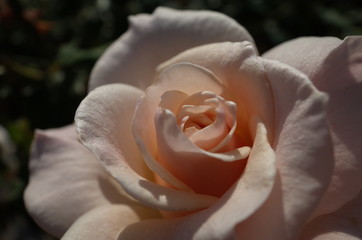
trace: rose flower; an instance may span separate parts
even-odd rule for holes
[[[30,164],[30,181],[25,193],[26,206],[33,219],[47,232],[61,239],[181,239],[249,239],[286,239],[360,239],[362,235],[362,196],[360,192],[362,184],[362,38],[357,36],[342,40],[331,37],[304,37],[284,43],[259,56],[253,40],[247,31],[231,19],[221,14],[207,11],[178,11],[159,7],[152,15],[142,14],[130,18],[130,28],[101,57],[94,68],[89,83],[89,93],[77,110],[74,125],[62,128],[36,132],[32,148]]]

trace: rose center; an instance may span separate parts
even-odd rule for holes
[[[159,107],[171,110],[175,116],[178,125],[182,131],[189,139],[192,143],[201,148],[213,152],[218,152],[225,149],[226,145],[228,150],[235,147],[235,139],[234,135],[236,127],[236,104],[233,102],[225,100],[224,98],[210,91],[204,91],[189,95],[180,91],[172,90],[164,93],[161,98]]]
[[[184,105],[179,112],[177,117],[178,119],[178,123],[185,134],[189,137],[191,136],[199,130],[200,130],[208,126],[214,122],[216,117],[216,113],[213,107],[205,105],[198,106],[192,105]]]

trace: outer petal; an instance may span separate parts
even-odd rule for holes
[[[334,38],[302,38],[285,43],[266,53],[265,57],[276,59],[291,65],[304,72],[310,77],[313,82],[319,89],[328,93],[330,98],[327,116],[332,133],[332,138],[334,146],[334,154],[336,159],[335,168],[331,183],[324,199],[316,210],[314,216],[316,216],[334,211],[357,195],[362,186],[362,149],[359,144],[362,140],[362,113],[360,106],[362,102],[362,37],[348,37],[342,41]]]
[[[186,192],[161,186],[151,181],[154,176],[147,171],[142,158],[134,141],[131,131],[131,119],[134,113],[136,102],[143,92],[136,88],[128,85],[118,84],[110,84],[98,88],[91,92],[83,101],[78,108],[75,119],[78,133],[82,143],[90,149],[110,173],[121,184],[125,191],[145,205],[167,210],[182,211],[189,211],[207,207],[215,201],[214,197]],[[131,166],[139,166],[136,168]]]
[[[317,91],[309,80],[303,74],[288,66],[275,61],[263,60],[266,74],[274,94],[275,112],[275,134],[274,149],[276,149],[277,167],[279,175],[278,180],[268,201],[260,208],[258,212],[246,221],[240,224],[237,229],[237,236],[241,239],[295,239],[301,227],[310,216],[322,197],[328,185],[332,171],[334,162],[332,152],[332,147],[325,115],[325,109],[327,101],[326,95]],[[260,224],[264,227],[259,229]]]
[[[289,41],[288,41],[273,48],[262,55],[265,58],[277,60],[287,64],[296,68],[304,73],[313,80],[315,76],[320,69],[320,67],[323,62],[330,53],[334,49],[341,43],[340,39],[333,37],[302,37]]]
[[[113,240],[117,239],[121,231],[126,227],[131,224],[139,221],[144,218],[148,218],[155,217],[154,212],[144,207],[140,206],[134,207],[132,208],[128,206],[120,205],[107,205],[96,208],[79,218],[63,236],[62,240],[85,240],[83,239],[92,240]]]
[[[319,240],[339,240],[337,239],[355,240],[362,239],[362,193],[360,192],[358,196],[353,200],[342,207],[337,211],[333,213],[318,217],[307,224],[303,231],[301,240],[308,240],[312,239]]]
[[[269,195],[274,183],[276,173],[274,152],[268,142],[265,126],[262,124],[258,124],[255,142],[249,158],[249,162],[243,175],[214,205],[204,210],[191,214],[186,217],[162,220],[148,220],[137,223],[126,228],[121,234],[119,239],[125,240],[132,239],[147,239],[151,240],[166,239],[180,240],[189,239],[199,240],[232,239],[233,235],[233,230],[236,224],[246,219],[258,209],[265,201]]]
[[[247,31],[232,19],[222,14],[208,11],[180,11],[163,8],[158,8],[152,15],[142,14],[130,18],[130,29],[111,46],[100,59],[94,69],[91,76],[89,88],[91,90],[98,86],[110,83],[125,83],[145,89],[153,82],[155,75],[155,69],[159,64],[185,50],[193,47],[209,43],[229,41],[238,42],[246,40],[252,42],[254,42]]]
[[[304,37],[289,41],[274,48],[263,54],[264,59],[265,58],[277,60],[288,64],[298,69],[306,74],[321,91],[329,92],[350,86],[358,82],[362,82],[361,71],[361,61],[362,49],[361,51],[362,40],[362,36],[346,37],[343,41],[337,38],[331,37]]]
[[[57,237],[61,237],[68,228],[82,215],[96,207],[105,205],[115,202],[128,204],[132,202],[129,198],[124,195],[118,185],[108,174],[89,151],[77,141],[77,137],[74,126],[65,127],[65,128],[43,131],[37,131],[33,143],[30,164],[30,181],[25,192],[25,203],[28,211],[37,223],[45,230]]]

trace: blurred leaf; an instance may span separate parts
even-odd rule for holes
[[[16,144],[18,146],[24,148],[27,152],[29,149],[30,143],[32,139],[33,135],[33,134],[30,128],[28,120],[24,118],[20,118],[11,123],[9,123],[7,127],[10,135],[13,140]]]
[[[322,19],[328,24],[342,28],[345,27],[352,25],[350,20],[348,16],[342,14],[336,9],[330,9],[321,7],[319,11],[320,11]]]
[[[6,204],[13,201],[22,196],[22,192],[24,188],[24,184],[20,179],[16,177],[10,172],[2,172],[0,176],[0,205],[2,204]]]
[[[76,64],[80,62],[86,61],[90,61],[95,62],[100,56],[108,46],[109,44],[102,45],[94,48],[88,49],[80,49],[77,45],[73,43],[69,43],[61,46],[58,54],[56,58],[60,65],[67,66]]]
[[[23,64],[14,60],[10,60],[8,64],[9,64],[9,68],[13,71],[25,77],[35,80],[40,80],[44,78],[44,74],[43,71],[36,68],[35,67]]]

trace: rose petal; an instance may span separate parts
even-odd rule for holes
[[[80,216],[96,207],[116,202],[129,204],[131,201],[118,186],[118,185],[107,173],[88,150],[77,141],[77,137],[74,125],[62,128],[44,131],[37,131],[33,142],[30,163],[30,181],[25,191],[24,198],[27,210],[38,224],[46,231],[57,237],[61,237],[64,233]]]
[[[334,153],[336,161],[335,168],[329,188],[318,208],[315,212],[314,216],[316,216],[335,211],[339,207],[350,200],[353,199],[362,187],[362,155],[360,142],[362,142],[362,113],[361,109],[362,99],[362,84],[347,88],[340,92],[336,92],[330,95],[331,99],[327,115],[332,131],[332,138],[334,146]]]
[[[298,69],[306,74],[321,91],[329,92],[350,86],[352,84],[362,81],[361,77],[361,47],[362,37],[360,36],[346,37],[343,41],[337,38],[331,37],[305,37],[296,39],[283,43],[263,54],[264,59],[265,58],[277,60],[288,64]]]
[[[149,178],[151,174],[145,165],[134,140],[131,130],[131,124],[134,111],[137,100],[142,96],[143,91],[129,85],[115,84],[104,86],[97,89],[86,97],[80,105],[76,113],[75,121],[79,135],[80,141],[94,152],[97,152],[97,156],[105,166],[116,167],[120,162],[125,163],[141,176]],[[108,154],[107,151],[111,151],[116,152],[121,155],[121,159],[109,159],[99,154]],[[109,146],[102,146],[104,141],[109,141]]]
[[[341,40],[337,38],[333,37],[302,37],[300,38],[294,39],[283,43],[271,49],[262,55],[263,58],[266,58],[280,61],[296,68],[306,74],[312,81],[319,70],[322,63],[332,50],[336,48],[341,42]]]
[[[355,83],[362,83],[362,36],[353,36],[345,38],[333,51],[332,50],[323,62],[319,69],[318,75],[317,75],[312,79],[314,83],[319,89],[328,93],[355,85]]]
[[[238,42],[246,40],[252,42],[254,42],[247,31],[232,19],[222,14],[208,11],[178,11],[160,7],[151,15],[142,14],[134,16],[130,18],[130,29],[109,48],[97,63],[92,73],[89,85],[89,89],[91,90],[98,86],[110,83],[124,83],[136,86],[144,89],[150,85],[154,81],[156,67],[161,63],[183,51],[190,48],[208,43],[229,41]],[[162,44],[159,43],[161,38]]]
[[[182,218],[158,220],[149,220],[136,223],[124,229],[119,238],[120,239],[171,239],[175,240],[192,239],[196,240],[215,239],[231,239],[233,236],[233,230],[236,224],[250,217],[265,201],[268,197],[273,186],[276,173],[274,152],[268,143],[266,130],[264,125],[260,123],[257,126],[257,132],[256,137],[249,160],[249,163],[242,177],[212,206],[206,209]]]
[[[226,162],[233,162],[245,158],[249,155],[250,149],[248,146],[238,148],[228,152],[216,153],[205,151],[199,148],[192,144],[189,140],[181,131],[176,122],[175,116],[170,111],[166,110],[160,110],[155,118],[157,135],[158,140],[163,142],[165,147],[172,148],[175,152],[187,153],[185,152],[196,153],[217,159]],[[158,148],[160,151],[165,150],[163,147]],[[172,143],[181,143],[179,144],[173,144],[173,146],[169,145]],[[174,141],[170,141],[171,139]],[[169,142],[165,142],[168,140]]]
[[[121,231],[126,227],[131,224],[139,221],[145,218],[151,218],[158,217],[153,212],[146,208],[141,206],[133,206],[133,207],[121,205],[109,205],[96,208],[79,218],[69,229],[65,234],[61,240],[85,240],[83,239],[92,240],[113,240],[117,239]]]
[[[265,77],[265,73],[263,65],[257,57],[255,50],[251,43],[247,42],[235,43],[226,42],[222,43],[211,44],[198,47],[185,51],[159,66],[158,70],[160,71],[174,64],[182,62],[188,62],[199,65],[212,71],[223,84],[227,90],[229,95],[223,98],[235,102],[238,108],[237,117],[238,121],[238,125],[236,130],[240,136],[244,136],[243,142],[247,145],[252,145],[251,139],[255,136],[251,136],[243,130],[248,129],[248,122],[251,116],[259,116],[265,124],[268,130],[269,138],[271,141],[273,138],[273,124],[274,119],[273,98],[268,81]]]
[[[89,93],[80,105],[76,113],[75,120],[80,139],[84,145],[90,149],[105,167],[112,176],[121,184],[125,191],[145,205],[166,210],[185,211],[189,211],[207,207],[211,205],[216,199],[209,196],[201,195],[164,187],[150,181],[153,176],[147,173],[146,169],[142,170],[143,159],[140,155],[131,135],[131,118],[133,114],[138,97],[143,93],[140,90],[128,85],[118,84],[111,84],[100,87]],[[131,165],[139,166],[137,169]]]
[[[362,113],[360,110],[362,90],[362,38],[357,36],[347,38],[342,41],[335,38],[302,38],[288,42],[266,53],[264,56],[282,61],[291,65],[308,74],[312,81],[319,89],[328,93],[330,100],[327,111],[328,122],[332,132],[332,138],[334,146],[334,153],[336,161],[335,168],[331,182],[323,200],[313,215],[316,216],[335,211],[337,209],[348,201],[354,198],[361,188],[362,180],[362,161],[360,161],[362,154],[360,144],[362,136]]]
[[[190,137],[191,142],[200,147],[211,152],[215,152],[218,151],[227,145],[231,145],[232,150],[233,149],[238,147],[231,141],[237,125],[237,121],[236,116],[237,112],[235,103],[221,99],[220,106],[216,107],[215,112],[215,120],[209,125],[198,131]]]
[[[277,166],[279,177],[271,196],[258,212],[246,221],[238,226],[237,233],[241,239],[294,239],[302,226],[310,216],[322,197],[328,185],[333,168],[332,146],[326,121],[325,110],[327,99],[326,95],[317,91],[305,75],[290,67],[279,62],[263,59],[263,63],[268,80],[273,91],[275,107],[275,115],[276,119],[274,149],[276,149]],[[263,224],[263,231],[258,230],[258,224]]]
[[[242,147],[226,153],[214,153],[206,151],[194,145],[181,130],[177,124],[175,117],[169,110],[161,110],[156,117],[155,121],[157,136],[157,142],[159,147],[157,155],[158,161],[170,171],[174,175],[183,182],[192,188],[195,192],[219,197],[237,180],[244,169],[246,162],[241,160],[249,156],[250,147]]]
[[[176,113],[181,106],[182,102],[187,98],[188,98],[188,95],[180,91],[176,90],[171,90],[162,94],[160,101],[159,106],[163,108],[168,109],[173,112]]]
[[[322,197],[329,183],[334,164],[334,159],[332,153],[333,147],[330,139],[328,125],[327,127],[325,112],[327,101],[326,95],[317,91],[306,77],[288,66],[282,65],[275,61],[270,61],[264,60],[264,64],[268,78],[273,89],[276,115],[276,127],[275,131],[277,140],[274,147],[276,151],[278,169],[281,177],[281,185],[284,216],[286,224],[284,225],[286,233],[287,239],[292,239],[294,234],[298,232],[300,225],[306,221]]]
[[[235,143],[236,139],[233,135],[235,131],[237,123],[236,114],[236,107],[235,103],[228,101],[217,95],[211,92],[205,91],[199,92],[191,96],[177,90],[170,90],[163,93],[158,107],[170,110],[176,116],[178,124],[191,141],[199,147],[212,152],[220,151],[224,146],[230,148],[236,148]]]
[[[222,85],[210,71],[197,65],[186,63],[178,63],[164,70],[160,75],[157,81],[147,89],[145,96],[139,101],[133,122],[133,132],[138,145],[144,157],[144,159],[150,169],[157,174],[164,180],[175,187],[186,190],[190,190],[187,186],[172,175],[161,165],[155,160],[157,152],[156,132],[154,122],[155,115],[159,107],[160,101],[164,93],[175,89],[188,95],[192,95],[201,91],[211,91],[217,94],[221,94],[224,91]]]
[[[234,102],[228,101],[212,92],[203,91],[195,94],[187,98],[182,102],[183,106],[177,112],[173,111],[177,119],[177,121],[180,126],[193,143],[202,148],[211,152],[224,152],[238,147],[236,143],[237,139],[234,134],[237,126],[237,120],[236,116],[237,112],[237,107]],[[203,128],[191,133],[185,132],[186,123],[196,117],[196,121],[201,121],[204,126]]]
[[[200,129],[197,128],[193,125],[187,127],[187,120],[184,124],[184,131],[185,135],[189,137],[189,140],[197,146],[203,149],[208,150],[216,146],[228,133],[229,128],[226,122],[226,114],[223,108],[219,108],[215,113],[216,116],[214,121],[205,116],[201,114],[195,114],[195,116],[190,115],[186,117],[189,119],[192,117],[192,123],[195,124],[194,122],[200,123],[205,123],[204,127]],[[200,106],[191,106],[191,109],[199,109],[206,106],[204,105]],[[189,129],[193,130],[190,133]],[[208,107],[212,108],[213,107],[207,106]]]
[[[323,63],[323,67],[315,79],[317,86],[322,90],[328,92],[331,100],[329,105],[327,114],[332,133],[332,138],[334,145],[334,153],[336,160],[335,169],[329,189],[319,207],[315,212],[315,216],[334,211],[357,195],[362,187],[362,150],[359,143],[362,142],[362,110],[361,112],[362,96],[362,37],[351,37],[345,39],[335,50],[330,53]]]
[[[360,240],[362,236],[358,236],[357,234],[357,237],[352,235],[341,232],[328,232],[330,233],[326,233],[313,238],[313,240]],[[311,238],[307,238],[308,240]]]
[[[333,213],[321,216],[309,222],[303,230],[302,236],[301,240],[307,240],[311,239],[320,240],[335,240],[342,239],[353,240],[362,239],[362,193],[360,193],[355,199],[341,207],[340,209]]]

